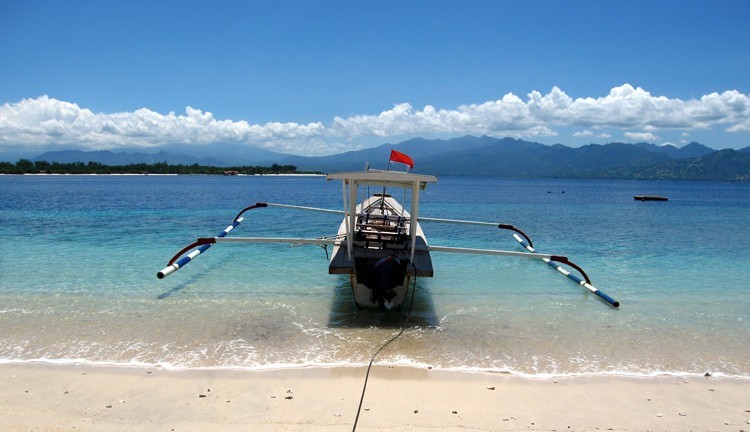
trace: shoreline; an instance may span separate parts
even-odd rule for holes
[[[70,359],[10,359],[0,358],[0,366],[79,367],[122,369],[157,370],[182,373],[198,372],[228,373],[270,373],[274,372],[315,369],[359,369],[367,367],[367,362],[359,363],[342,362],[326,363],[294,363],[272,364],[260,366],[184,366],[162,363],[91,361],[80,358]],[[535,381],[540,380],[611,378],[616,379],[669,379],[693,379],[704,378],[727,379],[747,382],[750,386],[750,375],[738,375],[715,371],[698,372],[676,371],[635,372],[613,371],[566,373],[528,373],[511,370],[473,367],[443,367],[427,363],[391,362],[380,360],[376,367],[399,368],[433,371],[439,373],[499,376],[504,376]]]
[[[85,430],[108,431],[123,430],[226,431],[253,428],[264,430],[315,430],[338,431],[352,430],[365,377],[366,367],[314,367],[250,371],[242,370],[170,370],[158,368],[28,363],[0,363],[0,430]],[[750,430],[750,393],[747,379],[736,378],[660,376],[652,377],[592,376],[548,378],[528,378],[506,374],[474,373],[399,366],[374,366],[367,383],[367,390],[356,430],[398,429],[410,431],[443,430],[725,430],[729,431]]]

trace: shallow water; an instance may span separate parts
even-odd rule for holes
[[[0,362],[40,361],[154,365],[185,368],[265,368],[366,363],[379,346],[397,332],[407,316],[409,300],[401,312],[357,311],[345,277],[327,274],[326,251],[314,246],[220,244],[162,281],[154,276],[177,251],[198,237],[218,235],[244,206],[263,201],[339,209],[341,204],[340,184],[318,177],[101,176],[0,176]],[[617,311],[537,260],[433,253],[435,278],[418,280],[407,331],[379,356],[380,362],[428,365],[438,368],[487,370],[537,376],[573,374],[713,374],[750,377],[750,311],[750,271],[745,261],[750,249],[750,185],[703,182],[659,182],[595,180],[517,180],[482,178],[442,178],[422,194],[421,216],[513,223],[531,236],[538,251],[566,255],[586,270],[596,286],[622,303]],[[341,221],[337,215],[270,208],[253,210],[231,236],[320,236],[333,234]],[[510,233],[491,228],[423,222],[430,244],[521,250]],[[635,202],[633,195],[669,195],[669,202]]]

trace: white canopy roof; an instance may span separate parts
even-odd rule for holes
[[[393,171],[369,170],[367,171],[353,172],[331,173],[326,176],[327,180],[343,180],[348,183],[366,184],[389,187],[393,187],[413,189],[416,188],[423,190],[426,188],[427,183],[436,183],[438,179],[434,176]]]

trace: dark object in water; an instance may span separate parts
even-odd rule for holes
[[[641,196],[634,196],[634,200],[639,201],[668,201],[668,197],[643,195]]]

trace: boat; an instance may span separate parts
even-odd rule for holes
[[[643,195],[636,195],[638,196],[634,196],[634,200],[639,201],[668,201],[668,197],[659,196]]]
[[[491,255],[538,259],[546,262],[616,309],[620,304],[594,286],[585,271],[565,256],[538,253],[533,247],[531,239],[521,230],[509,224],[476,221],[419,217],[420,193],[430,184],[437,184],[437,178],[431,175],[389,170],[391,162],[403,163],[413,169],[412,158],[393,150],[387,170],[370,169],[366,166],[364,171],[333,173],[326,175],[327,181],[340,181],[342,185],[343,210],[338,210],[277,203],[258,202],[241,210],[232,223],[215,237],[200,238],[177,253],[157,275],[159,279],[167,277],[209,249],[212,245],[225,242],[307,244],[333,247],[328,270],[329,274],[348,275],[355,304],[360,308],[375,308],[380,310],[399,309],[403,306],[410,286],[418,278],[435,276],[430,252]],[[226,237],[229,233],[243,221],[245,213],[252,209],[278,207],[292,210],[313,211],[339,214],[343,217],[335,235],[313,238],[262,237]],[[419,222],[425,222],[478,225],[512,231],[524,251],[466,248],[430,245]],[[566,270],[562,266],[571,267],[582,275],[582,279]],[[401,202],[395,196],[399,192],[404,194]],[[408,212],[404,205],[408,200],[410,205]]]
[[[381,309],[399,308],[404,302],[410,281],[416,277],[433,277],[434,272],[426,238],[418,219],[419,194],[428,184],[438,182],[434,176],[413,174],[390,171],[369,170],[362,172],[329,174],[327,180],[341,180],[345,192],[349,191],[349,197],[344,204],[348,207],[337,233],[337,238],[346,239],[334,245],[332,256],[329,267],[329,274],[344,274],[349,275],[355,302],[359,307],[369,307]],[[388,193],[389,189],[401,189],[411,192],[411,211],[406,211],[401,203]],[[357,204],[356,200],[360,187],[374,187],[380,190]]]

